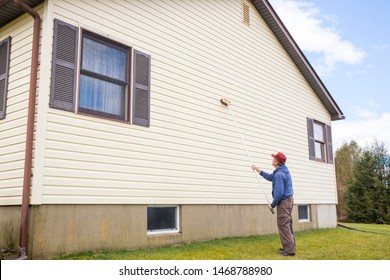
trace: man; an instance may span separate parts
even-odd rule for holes
[[[267,206],[271,210],[277,206],[277,222],[280,239],[283,247],[281,249],[280,255],[285,256],[294,256],[296,252],[296,245],[293,232],[292,221],[293,197],[293,189],[291,176],[286,164],[286,157],[283,153],[279,152],[276,155],[272,154],[273,159],[272,164],[274,166],[275,170],[270,174],[263,171],[255,165],[251,166],[254,171],[259,172],[262,177],[269,181],[272,181],[272,193],[273,201]]]

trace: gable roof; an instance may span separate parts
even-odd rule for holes
[[[253,5],[276,37],[280,43],[297,67],[321,101],[331,116],[331,120],[341,120],[345,118],[343,113],[323,83],[291,35],[288,31],[275,11],[267,0],[251,0]],[[25,12],[15,4],[14,0],[0,0],[0,27],[1,27],[15,19]],[[33,7],[45,1],[43,0],[22,0],[31,7]]]

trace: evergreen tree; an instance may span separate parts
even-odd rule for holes
[[[347,190],[348,186],[348,182],[351,181],[353,166],[356,160],[359,156],[361,149],[355,141],[351,139],[350,143],[345,143],[336,151],[335,158],[336,179],[337,189],[338,202],[337,209],[337,213],[338,221],[348,221],[348,214],[346,206],[346,201],[345,197]]]
[[[364,149],[360,156],[356,161],[353,167],[351,180],[348,185],[347,196],[347,207],[349,219],[356,222],[371,223],[390,223],[390,202],[389,175],[387,172],[389,163],[389,157],[383,143],[374,142],[374,144]]]

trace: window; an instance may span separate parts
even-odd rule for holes
[[[314,132],[315,152],[315,158],[321,161],[325,161],[325,140],[324,138],[325,134],[324,129],[324,125],[320,124],[321,123],[314,122]]]
[[[79,88],[79,99],[78,108],[79,112],[87,113],[100,116],[127,121],[128,119],[128,96],[129,84],[128,86],[129,74],[128,65],[130,49],[120,45],[114,44],[88,32],[83,32],[80,73]]]
[[[0,42],[0,119],[4,119],[6,115],[6,106],[7,98],[8,82],[9,71],[10,53],[11,41],[11,37],[8,37]]]
[[[303,222],[310,221],[310,210],[308,205],[298,205],[298,220],[299,222]]]
[[[312,160],[330,163],[332,164],[333,162],[332,135],[331,137],[331,126],[322,123],[314,120],[310,118],[307,118],[308,134],[309,154],[309,158]]]
[[[152,206],[147,208],[147,230],[149,234],[162,233],[174,233],[179,232],[179,207],[175,206]]]
[[[50,102],[50,107],[58,109],[81,113],[130,122],[130,111],[132,111],[132,124],[150,127],[150,56],[132,48],[85,30],[80,30],[76,27],[58,20],[54,20],[54,42],[52,70],[52,80]],[[131,64],[133,60],[133,77],[130,76]],[[81,44],[79,45],[79,35],[81,31]],[[76,60],[80,57],[80,63]],[[76,100],[78,101],[76,111]]]

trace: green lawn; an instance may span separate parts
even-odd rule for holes
[[[343,228],[328,229],[300,232],[296,233],[297,253],[295,257],[282,257],[277,254],[280,244],[278,235],[269,235],[235,238],[228,238],[217,240],[181,245],[163,247],[151,249],[124,251],[109,251],[81,253],[76,255],[64,256],[59,259],[88,260],[256,260],[260,259],[273,260],[285,259],[306,260],[380,260],[378,259],[390,260],[390,225],[343,224],[365,231],[352,230]]]

